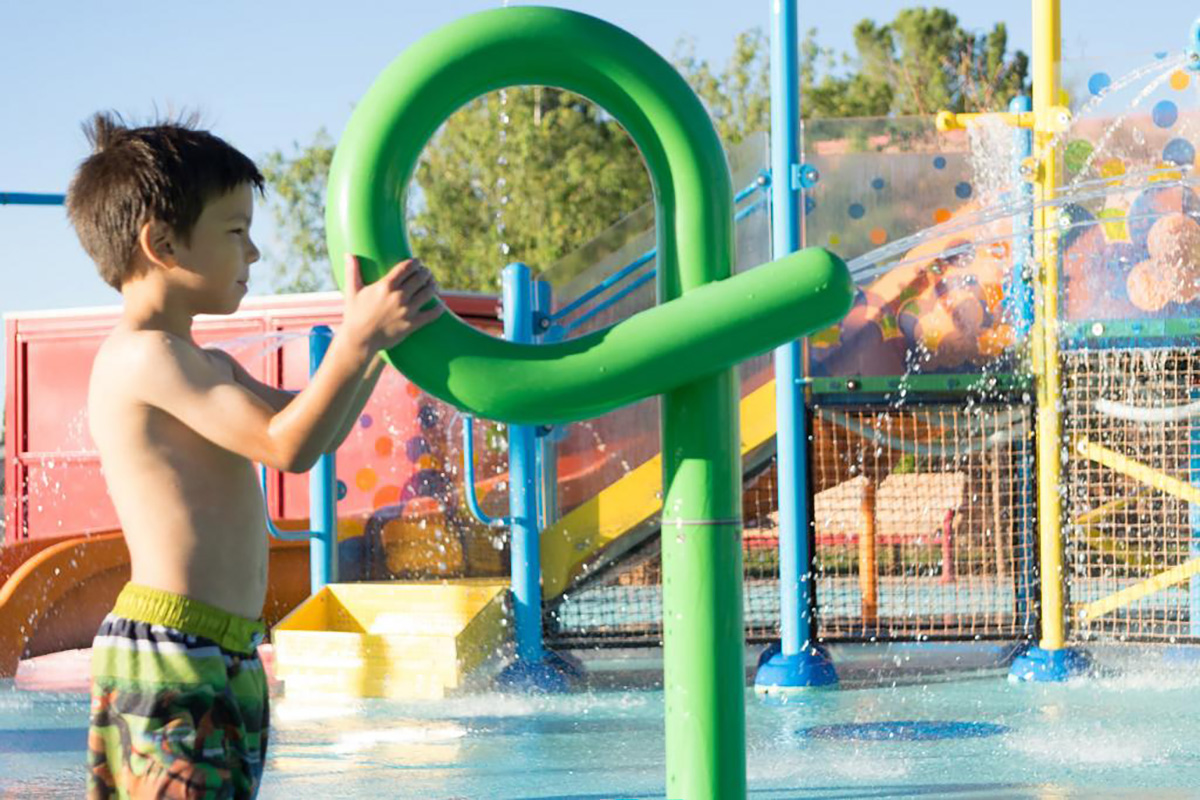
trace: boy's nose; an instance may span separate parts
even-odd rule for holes
[[[261,254],[259,250],[252,240],[248,240],[249,244],[247,264],[252,264],[260,260]]]

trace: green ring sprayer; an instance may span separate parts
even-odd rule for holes
[[[598,103],[624,126],[639,147],[652,180],[656,207],[659,305],[599,332],[549,345],[523,345],[492,338],[448,313],[385,353],[388,361],[424,390],[472,414],[518,424],[579,421],[656,394],[661,394],[664,485],[662,536],[667,795],[674,798],[746,796],[740,471],[736,363],[838,321],[851,306],[854,285],[842,260],[821,249],[807,249],[733,277],[734,227],[731,180],[723,149],[704,107],[679,74],[647,45],[615,26],[583,14],[543,6],[478,12],[426,36],[389,64],[358,104],[338,145],[330,172],[326,218],[330,262],[341,266],[346,252],[359,256],[366,280],[375,280],[409,255],[403,197],[423,148],[446,118],[469,100],[502,87],[532,84],[561,87]]]

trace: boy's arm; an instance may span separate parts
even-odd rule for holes
[[[229,364],[235,381],[261,399],[276,412],[280,411],[288,405],[297,393],[277,388],[264,383],[255,378],[231,355],[222,350],[208,349],[207,352]]]
[[[443,306],[435,301],[429,310],[419,310],[436,299],[436,284],[420,262],[403,262],[381,280],[364,288],[355,262],[352,280],[347,281],[347,310],[341,332],[334,338],[324,361],[306,388],[279,409],[241,384],[214,359],[190,343],[165,333],[145,332],[132,336],[122,362],[129,366],[129,382],[141,402],[162,409],[219,446],[271,467],[293,472],[307,471],[321,453],[326,451],[354,407],[372,359],[382,348],[390,347],[441,314]]]
[[[340,427],[333,436],[325,452],[334,454],[353,430],[372,394],[386,364],[380,355],[376,354],[370,363],[365,374],[359,383],[353,400]]]
[[[353,400],[340,429],[335,433],[325,452],[332,453],[337,450],[352,431],[359,417],[370,398],[386,364],[380,354],[376,354],[370,363],[366,373],[358,385]],[[280,389],[257,380],[231,355],[221,350],[208,350],[214,355],[229,364],[236,381],[262,400],[276,412],[283,410],[296,396],[297,392]]]

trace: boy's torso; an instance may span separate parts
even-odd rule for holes
[[[143,404],[120,372],[122,338],[131,335],[119,331],[110,336],[97,355],[89,390],[89,424],[100,453],[105,478],[130,550],[133,582],[190,597],[248,618],[260,617],[266,590],[267,543],[265,513],[254,467],[247,459],[215,445],[162,410]]]

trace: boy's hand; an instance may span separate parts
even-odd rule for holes
[[[346,254],[345,306],[343,330],[374,352],[387,349],[403,341],[407,336],[440,316],[445,309],[438,297],[438,287],[430,271],[416,258],[400,262],[382,278],[365,287],[358,260],[354,255]],[[422,311],[432,301],[432,307]]]

